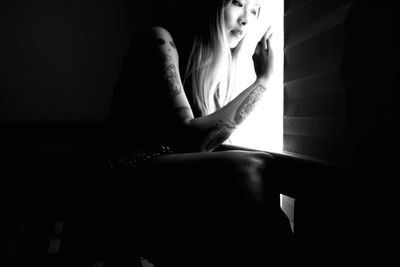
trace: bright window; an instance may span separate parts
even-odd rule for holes
[[[283,25],[284,5],[284,1],[268,0],[262,0],[264,4],[260,15],[258,28],[254,37],[262,36],[262,32],[265,32],[269,25],[272,25],[273,36],[272,43],[275,59],[275,65],[274,74],[272,79],[263,98],[251,114],[237,129],[231,137],[231,144],[268,151],[281,153],[283,148],[283,79],[284,55],[283,51],[284,43],[284,30]],[[237,81],[237,89],[236,93],[244,89],[255,80],[255,76],[253,64],[250,56],[248,61],[240,63],[237,75],[239,81]]]

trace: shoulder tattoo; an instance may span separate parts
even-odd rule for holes
[[[172,59],[171,55],[170,55],[166,53],[160,53],[160,57],[163,62],[168,61],[172,61]]]
[[[175,65],[171,64],[165,68],[165,76],[168,88],[169,88],[170,95],[170,99],[172,100],[176,99],[174,98],[181,93],[181,87],[178,81],[178,76],[176,70]]]

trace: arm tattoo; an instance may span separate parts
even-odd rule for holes
[[[235,123],[231,121],[224,121],[220,120],[214,127],[212,127],[206,136],[203,142],[202,147],[202,151],[211,151],[228,139],[236,127]]]
[[[241,104],[236,112],[234,119],[236,123],[236,124],[240,124],[248,115],[254,108],[255,106],[261,98],[262,95],[266,89],[263,85],[258,85],[245,99]]]
[[[170,95],[170,99],[174,101],[175,97],[181,93],[181,87],[178,81],[177,76],[178,78],[177,73],[175,67],[172,63],[165,68],[165,76],[168,88],[169,88]]]
[[[172,58],[169,54],[165,53],[160,53],[161,60],[164,62],[167,61],[172,61]]]
[[[220,120],[214,127],[212,127],[206,135],[202,144],[201,151],[211,151],[228,139],[236,128],[248,115],[252,111],[266,89],[263,85],[258,85],[244,100],[240,105],[234,117],[234,121],[224,121]]]
[[[174,100],[176,96],[180,94],[182,89],[178,80],[178,75],[176,70],[175,65],[172,64],[168,65],[168,62],[172,62],[173,60],[172,56],[161,49],[159,54],[163,65],[164,63],[168,66],[164,67],[164,75],[169,91],[169,96],[171,101],[173,101]],[[164,39],[158,38],[157,41],[159,45],[163,45],[166,43]],[[171,49],[167,47],[168,51],[171,51]],[[171,40],[170,43],[174,44]]]

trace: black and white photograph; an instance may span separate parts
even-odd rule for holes
[[[144,1],[122,0],[0,0],[0,267],[38,266],[43,267],[203,267],[332,266],[390,266],[397,253],[397,186],[400,143],[399,132],[399,86],[397,82],[400,73],[398,8],[386,1],[340,0],[162,0]]]

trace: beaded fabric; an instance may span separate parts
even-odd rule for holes
[[[115,175],[121,175],[134,171],[139,167],[145,162],[161,155],[173,154],[174,153],[171,147],[165,144],[156,141],[152,141],[141,145],[137,145],[127,146],[123,148],[112,148],[109,152],[104,154],[102,158],[98,162],[100,166],[103,170],[105,169]]]

